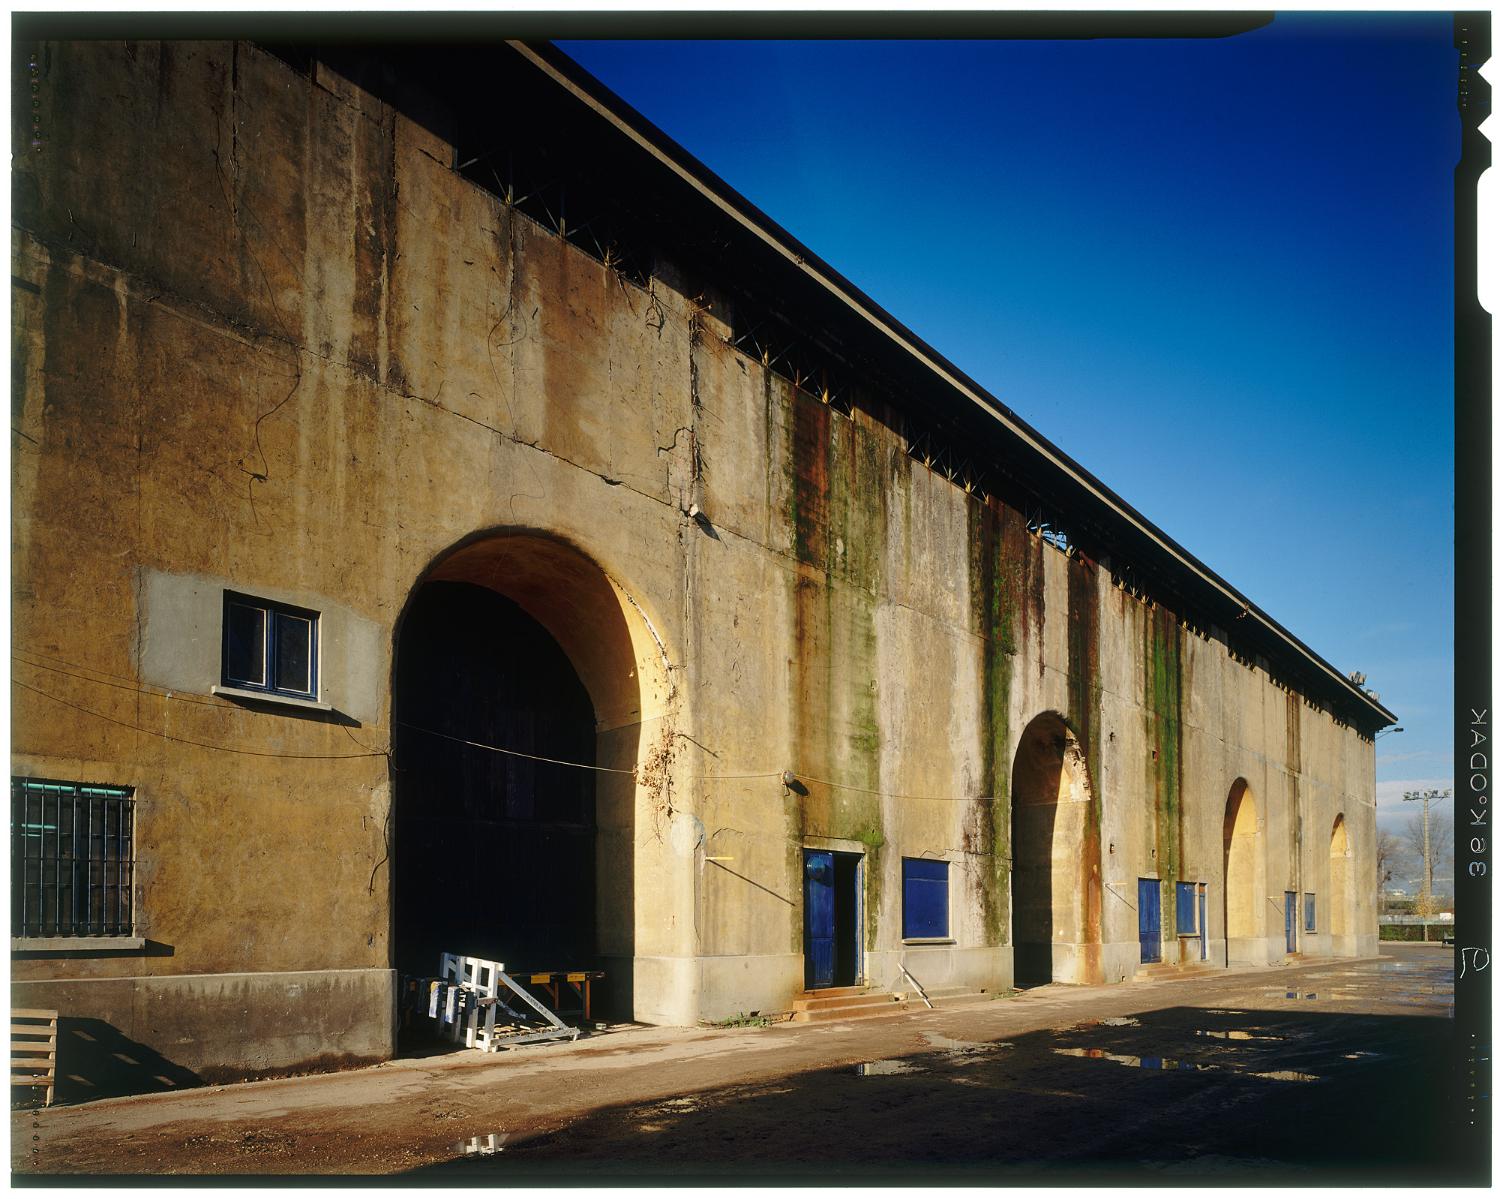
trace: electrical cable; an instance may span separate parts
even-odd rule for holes
[[[79,706],[12,677],[16,685],[75,709],[133,730],[200,747],[255,756],[328,760],[388,756],[386,751],[370,751],[359,754],[323,755],[276,754],[213,744],[155,732]],[[405,721],[395,722],[413,731],[508,756],[571,768],[638,777],[637,769],[611,768],[528,753],[456,736]],[[796,780],[831,788],[895,800],[918,802],[994,802],[994,796],[934,796],[886,792],[806,775],[793,771]],[[82,676],[29,660],[12,653],[12,658],[27,665],[100,685],[216,708],[223,706],[204,699]],[[685,778],[684,783],[752,780],[783,777],[783,771],[693,775]],[[79,666],[98,674],[109,673]],[[53,657],[54,661],[63,662],[67,660]],[[38,657],[51,657],[37,652]]]
[[[10,656],[13,660],[35,668],[87,682],[160,698],[192,703],[222,710],[223,705],[207,699],[182,694],[162,688],[154,688],[126,682],[112,682],[107,680],[123,678],[74,663],[65,663],[96,674],[106,675],[106,678],[93,678],[39,662],[34,662],[13,652]],[[54,661],[62,662],[65,660],[53,658]]]
[[[633,776],[637,773],[635,769],[609,768],[536,755],[479,742],[443,733],[404,721],[398,720],[396,724],[414,731],[498,753],[510,756],[552,764],[604,773],[624,774]]]
[[[304,760],[343,760],[382,757],[388,756],[384,750],[355,754],[310,754],[280,753],[227,746],[181,737],[140,726],[108,715],[69,701],[21,681],[12,676],[13,684],[61,705],[111,723],[137,732],[171,741],[229,753],[268,758]]]

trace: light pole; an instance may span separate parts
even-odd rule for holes
[[[1423,806],[1423,849],[1424,881],[1421,896],[1421,913],[1424,918],[1423,929],[1423,941],[1428,940],[1428,930],[1425,922],[1431,903],[1433,874],[1430,847],[1429,812],[1431,800],[1451,797],[1452,793],[1451,789],[1433,790],[1407,792],[1402,796],[1405,801],[1421,801]]]

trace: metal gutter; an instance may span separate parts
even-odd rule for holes
[[[686,183],[724,214],[878,331],[930,373],[939,378],[1160,549],[1192,575],[1218,593],[1321,672],[1388,725],[1397,722],[1395,714],[1357,688],[1334,667],[1232,587],[1087,471],[998,401],[971,378],[927,344],[655,126],[552,45],[511,40],[507,45]]]

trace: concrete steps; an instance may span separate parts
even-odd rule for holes
[[[935,1008],[954,1006],[989,1000],[994,997],[995,992],[981,988],[975,988],[960,985],[927,989],[927,996]],[[925,1008],[921,994],[914,990],[904,992],[896,992],[897,996],[914,1009]]]
[[[1217,976],[1225,973],[1224,967],[1210,962],[1194,961],[1186,963],[1149,963],[1139,967],[1134,976],[1134,981],[1173,981],[1200,977]]]
[[[909,1003],[895,994],[874,992],[864,987],[839,987],[804,992],[793,999],[791,1022],[804,1023],[840,1021],[894,1015],[907,1010]]]

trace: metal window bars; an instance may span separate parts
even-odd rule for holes
[[[126,788],[20,778],[12,779],[11,862],[12,937],[129,936],[133,931],[133,790]]]

